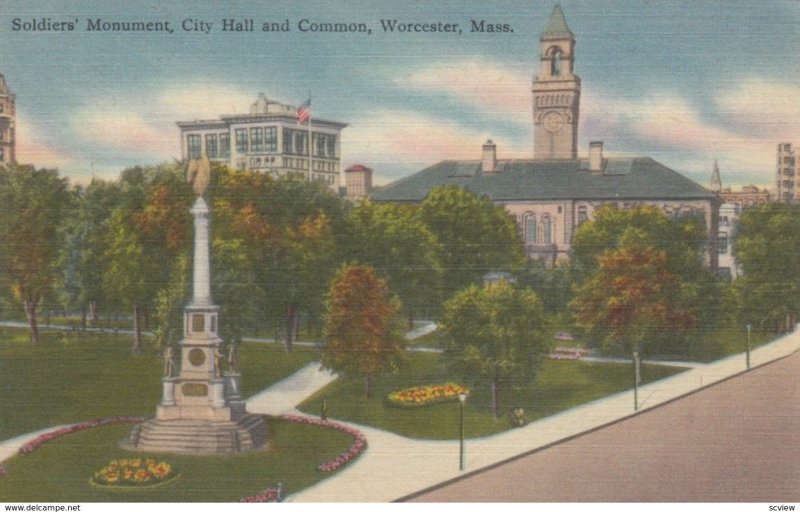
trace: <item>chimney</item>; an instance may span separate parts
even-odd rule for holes
[[[603,170],[603,141],[590,141],[589,158],[589,168],[590,172],[595,173],[601,173]]]
[[[488,174],[495,173],[497,161],[496,154],[496,146],[490,138],[482,147],[482,169],[483,173]]]

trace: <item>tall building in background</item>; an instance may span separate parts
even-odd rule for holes
[[[257,99],[251,106],[249,114],[224,115],[215,120],[182,121],[177,123],[181,132],[182,159],[198,158],[205,154],[211,161],[223,162],[236,169],[246,169],[269,173],[275,176],[297,174],[325,184],[335,191],[339,190],[340,160],[340,132],[348,124],[311,117],[311,154],[309,158],[309,131],[308,122],[298,123],[299,108],[270,100],[260,93]]]
[[[798,184],[797,159],[791,143],[782,143],[777,145],[777,178],[776,195],[778,201],[792,202],[798,199]]]
[[[345,170],[345,179],[346,195],[347,199],[354,201],[367,196],[372,192],[372,182],[373,170],[360,164],[356,164],[349,167]]]
[[[5,80],[4,76],[0,73],[0,164],[16,163],[15,147],[16,143],[15,130],[15,97],[10,90]]]
[[[560,6],[556,5],[546,26],[540,37],[540,55],[539,72],[532,84],[534,133],[534,156],[537,160],[558,159],[577,160],[579,109],[581,83],[580,79],[574,72],[574,55],[575,39],[567,24]]]

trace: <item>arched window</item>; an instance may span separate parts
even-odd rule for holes
[[[525,238],[525,242],[529,244],[533,244],[537,243],[537,231],[536,216],[532,213],[527,213],[524,218]]]
[[[552,50],[551,55],[551,76],[560,76],[562,71],[562,51],[557,47]]]
[[[542,229],[543,235],[542,240],[544,244],[552,244],[552,224],[551,219],[549,215],[544,215],[542,218]]]

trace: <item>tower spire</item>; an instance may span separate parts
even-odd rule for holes
[[[710,182],[709,189],[713,192],[717,193],[721,192],[722,188],[722,184],[717,160],[715,157],[714,165]]]
[[[541,35],[541,40],[550,39],[560,39],[566,37],[574,38],[574,35],[569,28],[567,24],[562,10],[560,4],[556,4],[553,10],[546,26]]]

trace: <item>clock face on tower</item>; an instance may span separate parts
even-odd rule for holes
[[[551,111],[547,113],[543,116],[542,123],[545,130],[549,132],[554,133],[560,131],[565,123],[564,117],[558,112]]]

